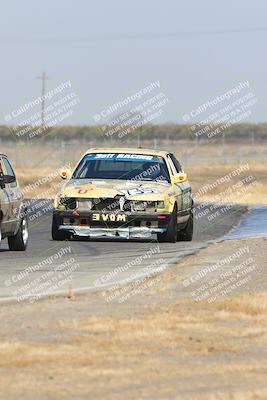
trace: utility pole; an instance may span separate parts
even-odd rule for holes
[[[225,131],[223,131],[222,136],[222,153],[223,163],[225,163]]]
[[[251,135],[251,141],[252,149],[252,153],[254,153],[255,147],[255,134],[254,130],[252,130]]]
[[[45,70],[44,72],[43,70],[42,76],[36,78],[42,80],[42,95],[41,112],[41,131],[42,135],[44,134],[45,130],[45,98],[46,82],[49,78],[46,74]]]

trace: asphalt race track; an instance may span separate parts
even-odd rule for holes
[[[195,212],[195,223],[194,238],[192,242],[178,242],[174,244],[168,243],[159,244],[156,239],[150,240],[95,239],[83,241],[72,240],[61,242],[56,242],[51,239],[51,202],[47,201],[50,205],[49,210],[46,206],[41,213],[32,213],[35,217],[30,218],[30,238],[28,247],[26,252],[12,252],[8,250],[7,240],[2,240],[0,252],[0,300],[32,298],[32,294],[66,292],[71,282],[73,289],[78,291],[87,290],[98,290],[115,284],[119,284],[136,279],[137,273],[141,276],[151,269],[166,268],[186,256],[193,253],[206,246],[211,241],[217,240],[227,234],[233,225],[237,225],[241,216],[244,212],[244,208],[236,206],[226,209],[221,206],[216,208],[208,206],[202,208],[197,206]]]

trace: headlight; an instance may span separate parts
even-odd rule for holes
[[[131,201],[131,211],[156,211],[157,208],[165,208],[165,204],[164,201]]]
[[[75,198],[70,198],[66,197],[64,198],[60,198],[59,201],[59,206],[61,205],[66,206],[64,207],[68,209],[72,209],[72,210],[77,208],[77,203]]]
[[[82,211],[90,211],[93,207],[93,202],[92,200],[84,199],[79,199],[78,202],[78,209]]]
[[[131,211],[145,211],[147,207],[147,202],[141,201],[132,201],[131,204]]]
[[[157,201],[156,204],[156,208],[165,208],[165,202],[163,201]]]

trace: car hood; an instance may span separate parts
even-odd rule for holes
[[[156,182],[138,181],[138,182],[118,180],[99,180],[77,179],[71,179],[65,186],[62,192],[61,196],[63,195],[67,197],[94,198],[99,198],[103,197],[108,198],[113,198],[119,195],[123,195],[127,198],[133,198],[137,200],[142,199],[156,200],[163,199],[170,192],[171,184],[163,182]]]

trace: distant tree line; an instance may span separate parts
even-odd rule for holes
[[[151,124],[140,127],[136,129],[130,129],[130,132],[121,137],[122,139],[131,141],[131,138],[135,139],[139,134],[143,141],[156,139],[161,140],[195,140],[197,136],[200,141],[209,138],[205,132],[211,132],[207,125],[199,127],[189,125],[173,124],[169,123],[155,125]],[[43,134],[44,140],[57,140],[61,141],[86,140],[98,141],[120,140],[119,135],[122,131],[119,126],[115,133],[111,133],[111,128],[103,126],[58,126],[47,128]],[[218,129],[218,133],[212,139],[220,139],[224,133],[228,140],[247,140],[254,135],[255,140],[260,141],[267,139],[267,123],[255,124],[244,123],[242,124],[236,124],[232,125],[226,129],[220,125],[214,126],[212,130]],[[19,129],[2,125],[0,128],[0,140],[5,141],[23,141],[29,138],[38,138],[41,136],[34,133],[38,130],[30,127],[26,130],[25,127]]]

